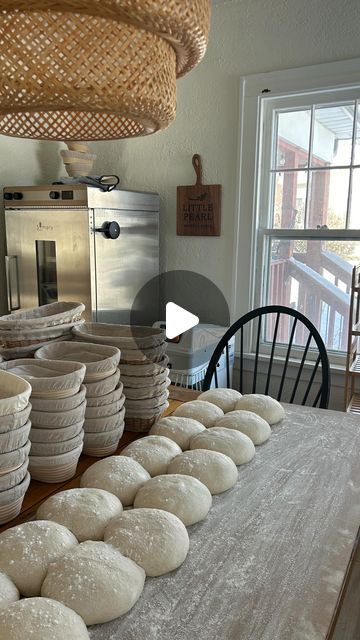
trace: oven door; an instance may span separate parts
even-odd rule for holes
[[[5,212],[7,255],[7,281],[9,305],[9,312],[19,308],[29,308],[59,300],[82,301],[86,306],[90,320],[91,298],[89,224],[88,210],[39,210],[9,210]]]
[[[95,250],[96,303],[97,308],[95,320],[101,322],[130,324],[131,318],[131,313],[137,293],[148,281],[159,273],[159,239],[158,212],[111,209],[94,209],[93,213],[94,217],[93,223]],[[144,325],[149,323],[153,318],[158,319],[158,300],[155,296],[150,305],[145,308],[139,309],[138,322]]]

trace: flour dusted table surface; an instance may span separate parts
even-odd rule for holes
[[[125,616],[112,622],[88,629],[92,640],[320,640],[333,637],[333,628],[342,590],[355,549],[360,519],[359,491],[360,469],[359,461],[360,437],[360,419],[345,413],[286,405],[286,420],[274,429],[269,441],[257,449],[256,457],[248,464],[239,468],[239,481],[232,490],[214,497],[212,509],[205,520],[189,528],[190,552],[183,565],[176,571],[161,577],[147,579],[143,594],[133,609]]]

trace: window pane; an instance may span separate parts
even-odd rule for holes
[[[301,171],[277,172],[273,174],[275,182],[274,189],[273,226],[277,228],[304,228],[304,216],[306,199],[307,177],[307,172]]]
[[[360,169],[353,169],[352,187],[351,200],[350,213],[349,228],[356,229],[360,229]]]
[[[310,136],[311,110],[281,112],[277,113],[277,133],[275,166],[280,170],[287,169],[293,169],[307,167],[308,163],[309,144]]]
[[[353,265],[360,262],[360,241],[349,241],[283,240],[272,238],[270,242],[270,258],[266,304],[284,305],[297,309],[308,317],[318,329],[328,349],[339,351],[347,351],[347,333],[350,296],[351,275]],[[297,344],[301,344],[301,335],[296,336]]]
[[[311,184],[308,211],[308,217],[307,228],[314,228],[325,225],[329,228],[345,228],[346,224],[346,217],[350,171],[347,169],[331,169],[320,171],[311,171]]]
[[[349,165],[351,160],[351,155],[354,117],[354,104],[348,105],[344,104],[331,107],[319,107],[315,108],[313,139],[313,151],[311,161],[311,167],[328,166],[336,166]]]

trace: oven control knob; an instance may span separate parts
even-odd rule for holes
[[[12,200],[13,198],[13,194],[10,192],[5,192],[4,195],[4,200]]]
[[[57,191],[50,191],[49,195],[50,199],[55,200],[60,198],[60,193]]]
[[[14,192],[13,197],[15,200],[19,200],[23,199],[23,194],[20,192]]]
[[[120,233],[120,228],[119,224],[115,221],[110,221],[112,222],[104,222],[101,228],[96,228],[95,230],[96,232],[100,232],[104,234],[106,238],[112,239],[116,239],[119,237]]]

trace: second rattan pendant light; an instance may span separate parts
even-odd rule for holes
[[[206,50],[210,16],[210,0],[73,0],[23,1],[5,0],[0,2],[0,57],[1,65],[0,88],[0,134],[19,137],[49,140],[100,140],[124,138],[151,134],[169,125],[176,115],[176,78],[191,70],[202,58]]]

